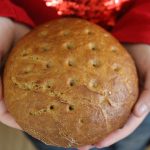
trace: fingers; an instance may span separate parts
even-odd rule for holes
[[[122,129],[119,129],[112,133],[102,141],[99,143],[95,144],[95,146],[99,148],[106,147],[107,147],[117,142],[126,137],[130,134],[142,123],[144,119],[147,115],[149,113],[145,113],[142,117],[138,117],[134,115],[134,113],[132,114],[131,115],[128,121]]]
[[[133,111],[136,116],[139,117],[140,117],[146,113],[150,111],[150,73],[148,73],[148,74],[145,81],[144,89],[139,98],[139,99],[134,108],[134,111]]]
[[[145,113],[149,112],[150,108],[149,109],[150,97],[150,90],[144,90],[141,94],[141,95],[139,99],[139,100],[135,106],[134,110],[134,114],[138,117],[140,117],[144,115]]]
[[[16,44],[16,42],[20,39],[32,29],[30,28],[24,24],[23,24],[16,22],[15,23],[15,31],[14,44]]]
[[[1,25],[0,32],[0,40],[1,38],[0,47],[0,52],[2,55],[6,54],[12,45],[14,38],[13,40],[15,32],[14,31],[14,25],[13,21],[10,21],[12,20],[4,17],[0,17],[0,27]]]
[[[89,145],[85,145],[87,146],[79,147],[78,150],[89,150],[95,146]]]
[[[3,100],[1,100],[0,103],[0,122],[1,122],[7,125],[8,126],[18,129],[22,130],[21,129],[21,128],[16,122],[13,118],[9,113],[7,110]]]
[[[119,129],[112,133],[102,141],[99,143],[95,145],[99,147],[99,148],[104,147],[110,146],[111,145],[126,137],[132,133],[143,121],[145,117],[146,117],[150,110],[150,74],[148,74],[145,81],[144,88],[144,89],[140,95],[139,99],[137,103],[134,108],[133,112],[130,117],[128,121],[122,129]]]

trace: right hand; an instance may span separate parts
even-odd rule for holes
[[[9,51],[15,44],[20,38],[28,32],[30,31],[30,28],[22,24],[15,22],[14,23],[11,19],[3,17],[0,17],[0,69],[2,66],[2,61]],[[5,105],[2,93],[3,93],[2,84],[1,73],[0,76],[0,122],[1,122],[6,125],[17,129],[21,129],[21,127],[17,124],[15,120],[8,111]]]

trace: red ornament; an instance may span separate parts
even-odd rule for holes
[[[58,15],[63,16],[75,16],[86,19],[93,22],[105,27],[111,27],[115,25],[116,19],[118,12],[122,9],[123,5],[127,2],[129,2],[129,0],[43,0],[45,1],[47,6],[50,7],[55,7],[57,10]]]

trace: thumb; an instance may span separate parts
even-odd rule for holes
[[[144,88],[141,94],[140,95],[139,99],[136,104],[134,108],[133,114],[134,112],[135,116],[140,117],[142,117],[144,115],[149,113],[150,111],[150,73],[148,73],[146,77],[145,83],[144,84]]]

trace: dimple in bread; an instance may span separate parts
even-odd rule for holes
[[[7,61],[4,72],[4,97],[6,105],[8,109],[22,129],[34,137],[41,140],[45,143],[51,145],[67,147],[78,147],[89,144],[93,144],[105,138],[108,134],[117,129],[123,127],[124,123],[126,122],[137,99],[138,93],[138,80],[135,65],[131,57],[118,41],[102,28],[96,25],[84,20],[72,18],[63,18],[61,19],[53,20],[34,29],[17,43],[11,52]]]

